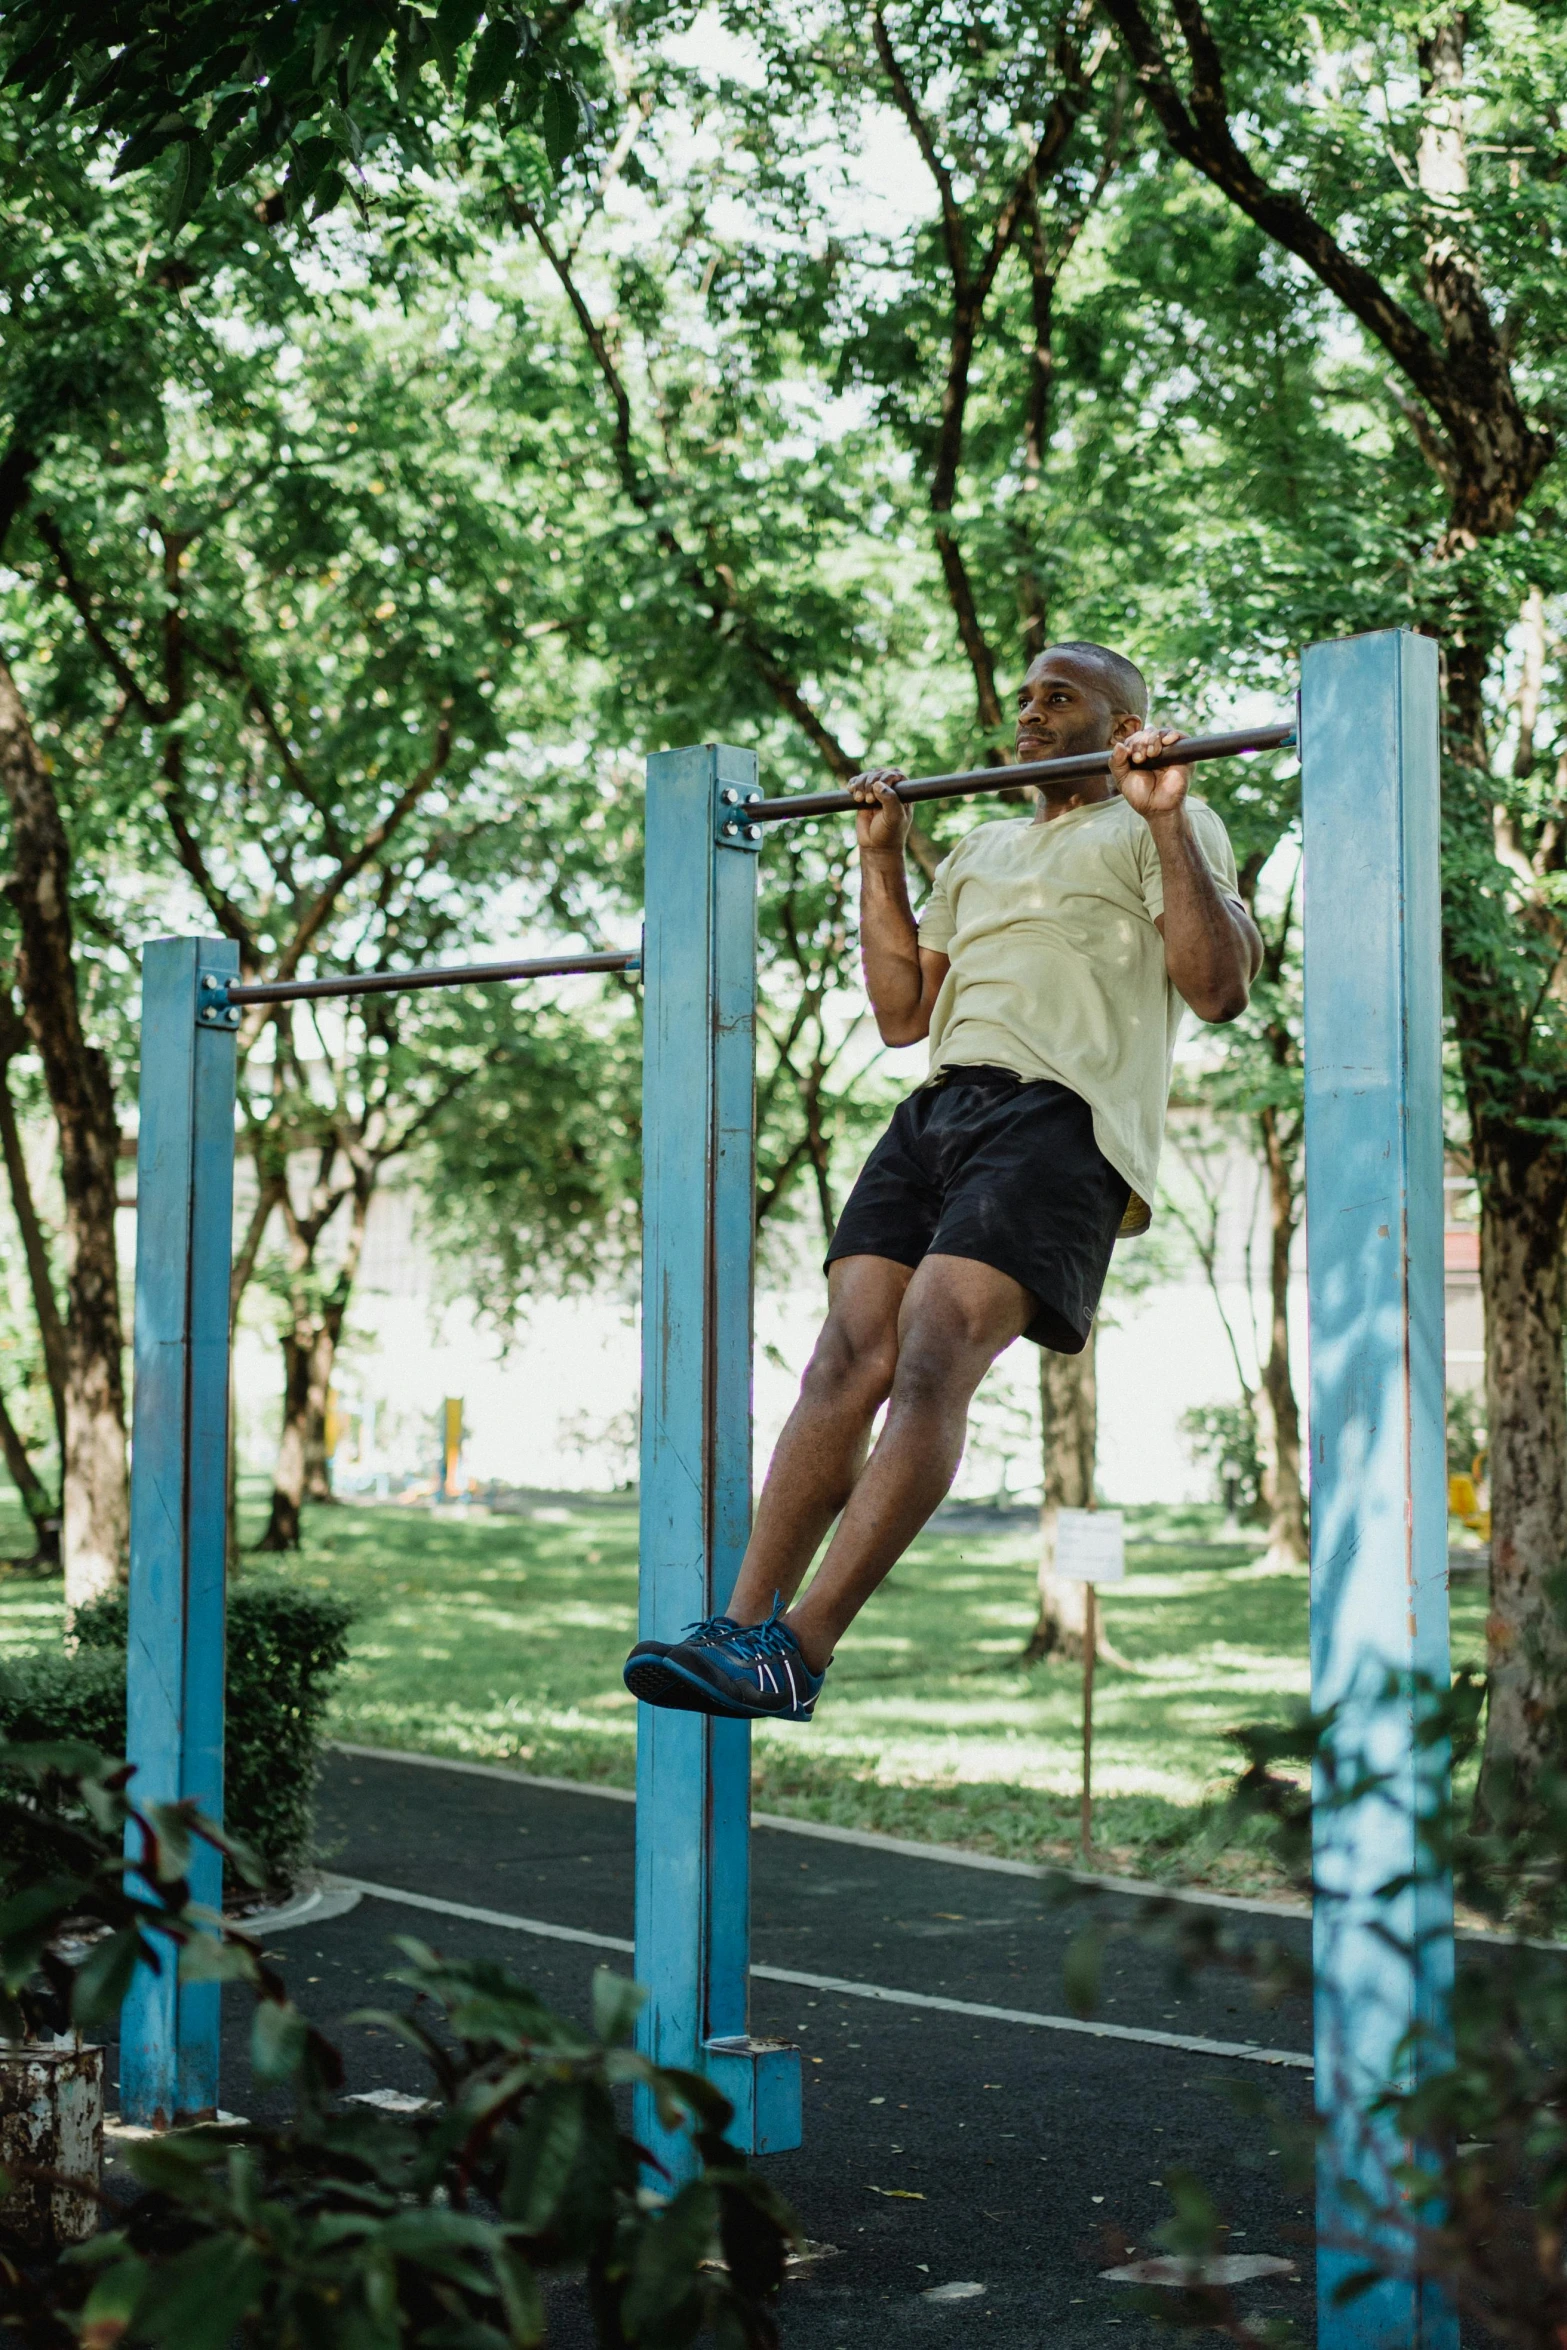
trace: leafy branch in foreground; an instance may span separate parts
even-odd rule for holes
[[[274,0],[13,0],[0,7],[7,84],[21,89],[46,117],[67,106],[87,118],[100,140],[117,140],[116,173],[141,170],[174,152],[168,215],[175,228],[191,217],[214,180],[223,188],[270,160],[287,167],[278,204],[286,217],[328,211],[343,198],[374,134],[389,131],[412,149],[424,147],[427,121],[460,86],[465,117],[494,111],[503,129],[537,128],[554,169],[572,152],[593,118],[562,42],[578,11],[574,0],[535,13],[519,0],[440,0],[437,7],[392,0],[303,0],[280,8]],[[442,85],[424,87],[428,68]]]
[[[1350,2302],[1388,2278],[1438,2283],[1469,2328],[1521,2350],[1560,2350],[1567,2332],[1567,1980],[1567,1772],[1487,1776],[1483,1801],[1467,1811],[1427,1790],[1412,1821],[1412,1863],[1377,1889],[1378,1929],[1392,1959],[1409,1960],[1421,1936],[1436,1933],[1406,1897],[1451,1875],[1459,1906],[1496,1929],[1484,1945],[1460,1950],[1448,2033],[1439,2020],[1417,2025],[1391,2055],[1390,2077],[1376,2093],[1351,2100],[1350,2136],[1360,2177],[1342,2181],[1334,2249],[1349,2258],[1337,2298]],[[1338,1709],[1234,1733],[1245,1759],[1222,1826],[1257,1825],[1293,1882],[1309,1889],[1314,1816],[1409,1803],[1404,1781],[1335,1751]],[[1094,2006],[1103,1945],[1115,1933],[1162,1944],[1180,1981],[1214,1964],[1250,1979],[1263,2005],[1311,1989],[1310,1961],[1284,1944],[1239,1933],[1218,1914],[1169,1900],[1120,1927],[1095,1917],[1068,1954],[1068,1987],[1078,2013]],[[1258,2331],[1212,2263],[1226,2244],[1219,2212],[1196,2179],[1169,2175],[1175,2214],[1154,2235],[1184,2266],[1184,2289],[1141,2296],[1143,2309],[1169,2324],[1252,2340],[1294,2341],[1288,2328]],[[1486,1693],[1483,1678],[1466,1670],[1448,1687],[1388,1682],[1388,1699],[1415,1704],[1419,1745],[1449,1750],[1462,1783],[1477,1756]],[[1267,2114],[1302,2192],[1310,2189],[1316,2133],[1267,2095],[1234,2086],[1235,2103]],[[1333,1893],[1316,1885],[1317,1933],[1333,1932]]]
[[[605,1969],[595,1976],[591,2030],[555,2015],[498,1965],[446,1959],[417,1940],[401,1941],[412,2010],[366,2018],[418,2049],[430,2066],[432,2094],[417,2111],[396,2115],[341,2108],[342,2058],[297,2009],[254,1942],[191,1907],[181,1868],[192,1835],[217,1836],[188,1806],[136,1808],[127,1793],[129,1770],[85,1748],[0,1747],[0,1819],[6,1857],[0,1888],[0,2028],[39,2027],[64,2013],[80,2029],[108,2020],[137,1958],[179,1964],[183,1979],[246,1983],[256,1996],[250,2051],[257,2086],[291,2090],[294,2118],[279,2125],[199,2126],[134,2143],[126,2156],[141,2192],[112,2214],[114,2224],[45,2269],[23,2268],[0,2251],[0,2279],[13,2339],[30,2350],[134,2341],[182,2350],[297,2343],[301,2350],[531,2350],[546,2334],[545,2280],[581,2278],[597,2340],[612,2350],[683,2344],[710,2330],[735,2350],[776,2350],[772,2310],[794,2225],[786,2209],[723,2137],[733,2109],[703,2077],[659,2069],[629,2044],[641,1991]],[[703,2167],[666,2201],[638,2189],[646,2155],[618,2120],[614,2092],[634,2084],[650,2089],[666,2130],[690,2129]],[[135,1877],[119,1848],[128,1826],[136,1843]]]

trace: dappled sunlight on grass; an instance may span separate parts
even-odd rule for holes
[[[587,1500],[524,1517],[449,1516],[393,1506],[311,1509],[302,1553],[278,1569],[355,1604],[351,1662],[337,1685],[333,1729],[349,1741],[515,1764],[538,1773],[630,1786],[634,1775],[636,1711],[619,1678],[636,1626],[636,1510],[624,1502]],[[971,1533],[972,1516],[917,1543],[841,1648],[811,1727],[762,1726],[755,1741],[757,1808],[1031,1858],[1071,1858],[1076,1850],[1081,1669],[1057,1663],[1026,1669],[1020,1661],[1034,1618],[1034,1536],[1028,1524],[1004,1521]],[[1128,1581],[1101,1596],[1108,1637],[1129,1667],[1100,1666],[1095,1702],[1096,1860],[1108,1868],[1243,1887],[1268,1882],[1250,1840],[1215,1852],[1215,1800],[1235,1759],[1226,1734],[1244,1721],[1285,1718],[1308,1692],[1306,1572],[1263,1560],[1258,1540],[1218,1540],[1217,1511],[1131,1510]],[[60,1641],[59,1582],[16,1571],[0,1577],[0,1659]],[[1483,1578],[1454,1584],[1455,1656],[1479,1657],[1485,1604]],[[261,1521],[249,1508],[244,1529],[253,1540]]]

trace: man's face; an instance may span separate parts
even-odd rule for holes
[[[1020,762],[1044,760],[1107,747],[1119,734],[1131,730],[1137,721],[1117,710],[1097,665],[1072,653],[1048,651],[1035,659],[1019,691],[1015,751]]]

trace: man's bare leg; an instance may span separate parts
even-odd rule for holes
[[[1039,1310],[1033,1295],[1009,1277],[972,1259],[930,1255],[905,1288],[897,1329],[897,1359],[886,1422],[868,1463],[854,1483],[837,1530],[811,1586],[786,1617],[812,1672],[822,1671],[841,1635],[945,1496],[961,1459],[972,1393],[996,1356],[1024,1330]],[[729,1610],[740,1621],[755,1621],[768,1610],[751,1606],[752,1585],[746,1584],[744,1615],[740,1585]],[[771,1588],[793,1591],[811,1554],[804,1551],[791,1584],[777,1576]],[[823,1503],[829,1489],[825,1479],[814,1489]],[[745,1567],[751,1568],[758,1545],[754,1536]],[[802,1514],[798,1530],[803,1541],[807,1522]]]
[[[864,1255],[837,1260],[828,1270],[829,1312],[802,1382],[800,1397],[775,1448],[736,1585],[726,1612],[739,1623],[761,1622],[771,1613],[777,1595],[792,1600],[827,1530],[844,1507],[863,1468],[875,1414],[890,1393],[897,1364],[899,1313],[915,1270],[891,1259]]]

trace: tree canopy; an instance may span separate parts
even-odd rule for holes
[[[1008,758],[1010,698],[1033,651],[1066,634],[1120,644],[1148,671],[1159,709],[1186,723],[1276,708],[1303,642],[1393,624],[1436,633],[1445,657],[1445,935],[1458,1149],[1481,1187],[1496,1525],[1498,1725],[1521,1753],[1567,1660],[1545,1594],[1567,1545],[1567,1429],[1559,1272],[1567,1223],[1567,691],[1555,438],[1563,400],[1562,24],[1493,0],[1460,11],[1016,0],[783,0],[772,9],[373,5],[1,0],[0,627],[75,853],[82,1000],[130,1079],[129,950],[158,907],[215,920],[256,968],[335,967],[528,923],[593,942],[636,916],[639,764],[648,749],[721,735],[755,745],[772,789],[852,773],[871,752],[916,767]],[[613,989],[538,1023],[454,1010],[312,1050],[312,1109],[276,1023],[251,1038],[257,1136],[287,1116],[362,1125],[369,1061],[407,1053],[463,1082],[419,1131],[440,1180],[440,1223],[505,1314],[569,1267],[581,1216],[627,1233],[627,1002]],[[849,842],[807,827],[764,859],[760,1222],[830,1221],[853,1150],[891,1086],[859,1016]],[[1221,1099],[1248,1117],[1285,1225],[1295,1216],[1294,765],[1278,757],[1206,776],[1271,936],[1255,1019],[1214,1046]],[[617,1131],[601,1155],[566,1086],[575,1018]],[[947,809],[914,835],[923,875],[972,816]],[[548,1123],[519,1150],[507,1102],[527,1099]]]

